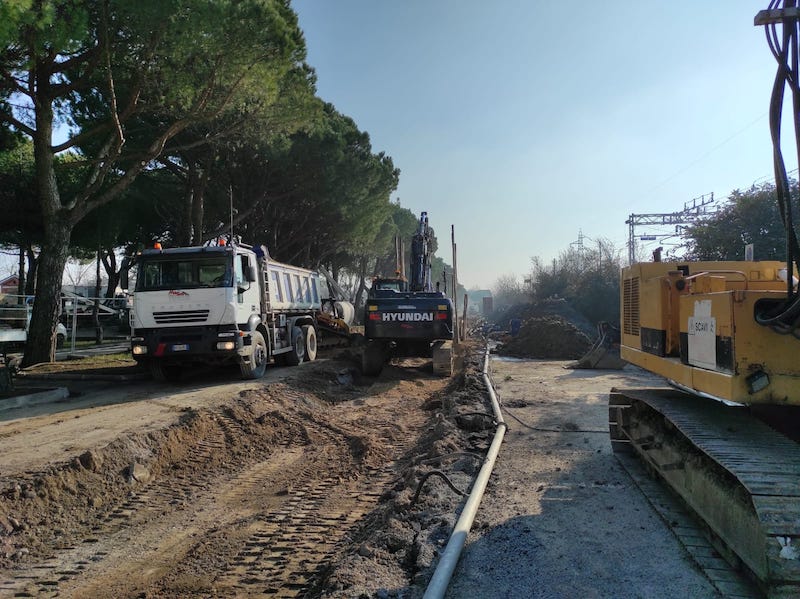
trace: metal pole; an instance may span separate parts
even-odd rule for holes
[[[453,292],[452,292],[454,311],[454,340],[453,338],[454,345],[458,345],[460,336],[458,318],[458,296],[457,257],[457,248],[454,233],[454,225],[451,224],[451,235],[453,270]]]
[[[75,351],[76,341],[77,317],[77,302],[74,298],[72,299],[73,311],[72,325],[71,344],[71,351],[73,352]]]

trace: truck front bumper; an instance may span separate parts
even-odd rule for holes
[[[236,329],[213,327],[177,328],[136,329],[131,338],[131,349],[133,358],[138,361],[157,359],[164,360],[168,362],[189,361],[223,362],[232,360],[249,352],[251,344],[251,336]]]

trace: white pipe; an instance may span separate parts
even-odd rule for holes
[[[475,483],[447,544],[425,592],[423,599],[441,599],[445,593],[459,558],[494,466],[507,426],[503,419],[495,392],[488,374],[489,354],[488,348],[485,355],[483,371],[483,378],[490,397],[494,414],[498,424],[495,435]]]

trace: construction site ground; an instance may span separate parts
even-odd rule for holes
[[[236,381],[238,371],[196,371],[177,384],[163,385],[144,378],[113,379],[114,370],[131,364],[106,365],[98,375],[112,378],[68,377],[62,382],[74,392],[68,401],[0,412],[0,597],[26,596],[95,597],[421,597],[465,500],[454,490],[469,491],[496,429],[480,374],[483,363],[482,344],[472,341],[458,356],[455,375],[449,379],[433,375],[429,359],[408,359],[392,362],[377,379],[360,377],[354,356],[345,350],[295,368],[270,368],[263,380]],[[492,359],[492,371],[509,429],[447,597],[716,597],[718,591],[611,453],[607,432],[607,395],[610,388],[661,383],[641,371],[570,371],[559,361]],[[79,373],[59,365],[60,375]]]

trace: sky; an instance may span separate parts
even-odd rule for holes
[[[458,253],[459,281],[469,288],[491,288],[500,276],[529,274],[534,255],[548,263],[582,236],[587,247],[606,239],[627,255],[628,215],[677,212],[694,198],[711,193],[720,201],[732,191],[772,179],[772,152],[767,115],[776,66],[762,28],[752,25],[755,14],[768,6],[767,0],[580,1],[570,3],[554,0],[292,0],[308,49],[307,62],[316,69],[318,94],[369,133],[374,152],[386,152],[401,171],[399,187],[391,196],[416,214],[426,210],[440,242],[440,256],[450,263],[450,226],[454,227]],[[652,232],[638,229],[637,236]]]

